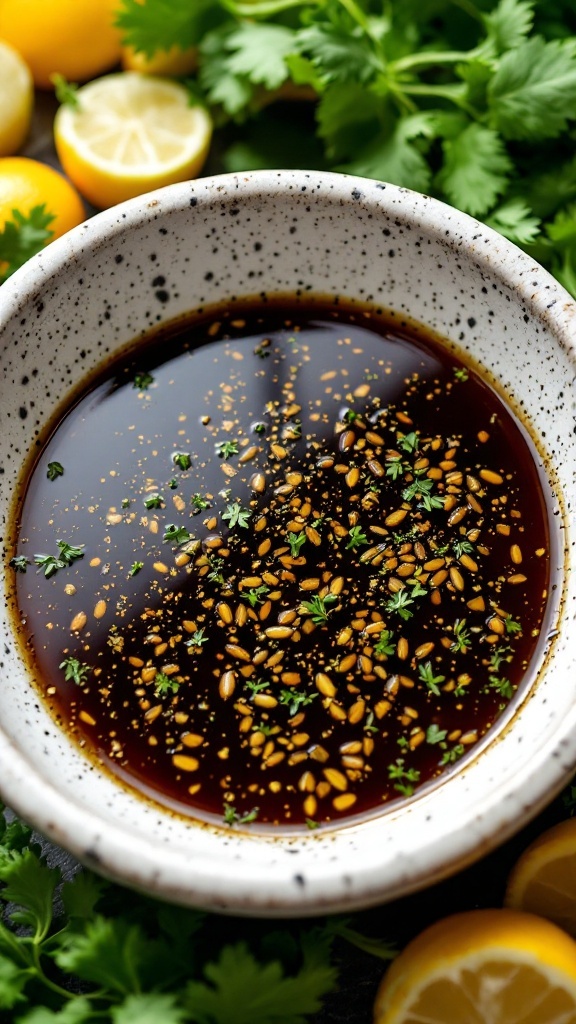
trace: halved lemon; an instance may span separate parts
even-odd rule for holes
[[[510,876],[504,902],[510,907],[538,914],[554,922],[576,938],[576,819],[569,819],[548,830],[529,846],[519,859]]]
[[[135,72],[126,72],[106,76],[89,83],[77,91],[78,106],[64,105],[59,108],[54,123],[55,144],[63,169],[79,190],[95,207],[104,208],[162,186],[196,177],[202,169],[210,146],[212,127],[210,116],[200,104],[192,105],[188,90],[180,84],[166,79]]]
[[[7,43],[0,39],[0,156],[11,156],[17,153],[25,140],[29,130],[32,114],[34,94],[34,88],[31,72],[22,57]]]
[[[432,925],[407,946],[390,967],[377,994],[374,1017],[375,1024],[576,1024],[576,943],[556,926],[536,916],[511,910],[478,910],[451,916]]]

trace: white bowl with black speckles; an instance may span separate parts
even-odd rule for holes
[[[325,293],[383,305],[427,325],[485,368],[485,377],[507,396],[536,440],[547,484],[553,531],[552,586],[555,594],[554,633],[534,668],[532,684],[473,755],[443,782],[363,823],[283,838],[244,829],[200,825],[147,802],[99,771],[61,732],[44,707],[23,660],[8,611],[12,573],[5,571],[0,672],[0,791],[4,800],[37,828],[87,864],[123,882],[174,901],[218,910],[269,915],[306,914],[367,906],[425,886],[467,864],[502,841],[541,809],[566,781],[576,764],[576,594],[574,535],[576,484],[576,304],[543,269],[496,233],[457,211],[413,192],[367,180],[307,172],[255,172],[176,185],[102,213],[48,247],[0,288],[0,514],[7,565],[12,497],[26,456],[59,400],[105,358],[150,329],[200,306],[261,292]]]

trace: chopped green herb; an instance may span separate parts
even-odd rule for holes
[[[206,498],[201,496],[199,493],[195,493],[191,499],[191,503],[193,507],[195,514],[210,507],[210,502]]]
[[[52,481],[56,479],[64,474],[64,469],[62,465],[57,461],[52,461],[48,463],[47,470],[47,478]]]
[[[419,438],[416,432],[411,432],[400,438],[399,445],[404,451],[411,454],[418,450],[419,444]]]
[[[315,830],[315,829],[319,828],[319,822],[315,821],[314,820],[310,818],[306,818],[305,821],[306,825],[309,830]]]
[[[164,500],[162,495],[158,493],[153,493],[144,499],[144,505],[147,509],[151,509],[160,508],[164,507]]]
[[[248,812],[241,815],[237,812],[232,804],[226,803],[225,802],[223,818],[224,823],[231,826],[235,824],[247,824],[253,822],[257,819],[259,811],[257,807]]]
[[[393,642],[393,632],[385,629],[378,635],[378,639],[373,648],[374,653],[377,657],[388,656],[392,656],[394,653],[396,648]]]
[[[172,695],[178,692],[180,684],[179,682],[162,672],[157,672],[154,681],[155,694],[158,696]]]
[[[466,627],[466,619],[456,619],[453,626],[453,630],[454,640],[450,646],[451,651],[466,653],[467,648],[471,645],[471,636],[470,632]]]
[[[34,563],[44,570],[44,575],[47,579],[51,577],[59,570],[71,566],[75,560],[84,557],[83,545],[71,545],[63,541],[57,540],[57,545],[59,549],[59,556],[40,554],[34,554]]]
[[[259,604],[264,604],[265,596],[268,593],[270,588],[264,584],[257,587],[241,592],[240,597],[249,603],[252,608],[254,608]]]
[[[139,390],[147,390],[154,382],[154,378],[149,372],[139,372],[134,375],[133,387]]]
[[[347,538],[346,549],[356,550],[358,547],[369,544],[368,538],[359,525],[351,527]]]
[[[244,507],[237,501],[236,503],[228,504],[226,512],[222,514],[222,519],[228,522],[231,529],[238,525],[243,528],[249,528],[249,520],[252,515],[252,510]]]
[[[426,734],[426,742],[431,745],[442,744],[448,734],[446,730],[440,729],[439,726],[434,723],[428,727]]]
[[[230,441],[224,441],[217,444],[216,449],[219,457],[227,460],[232,456],[238,454],[239,449],[237,441],[234,440]]]
[[[169,488],[173,490],[178,488],[178,482],[176,478],[172,477],[168,482],[168,484]]]
[[[441,759],[440,764],[442,766],[455,762],[464,754],[465,750],[464,746],[461,744],[457,744],[451,749],[445,751]]]
[[[144,563],[139,561],[134,561],[131,566],[129,572],[129,576],[135,576],[140,572],[144,565]]]
[[[420,778],[420,773],[417,769],[411,768],[405,769],[405,762],[404,758],[397,758],[395,763],[388,765],[388,775],[391,780],[396,780],[393,788],[405,796],[411,796],[414,791],[414,783],[418,782]]]
[[[513,620],[511,616],[507,615],[504,621],[506,632],[507,634],[511,634],[520,633],[522,630],[521,622]]]
[[[391,612],[396,612],[406,621],[413,617],[413,612],[409,607],[414,603],[414,599],[406,589],[402,589],[396,593],[386,602],[385,607],[386,611]]]
[[[191,648],[200,647],[205,643],[208,642],[208,637],[204,635],[205,630],[202,627],[201,629],[194,631],[191,636],[186,642],[186,646]]]
[[[457,380],[461,382],[466,382],[469,378],[469,371],[464,367],[459,368],[454,368],[454,375]]]
[[[81,662],[75,657],[69,656],[58,666],[65,671],[64,677],[66,681],[72,680],[76,684],[80,686],[84,684],[91,670],[90,666]]]
[[[206,577],[210,582],[214,582],[223,585],[225,581],[222,571],[224,564],[224,560],[217,556],[209,556],[210,571],[208,572]]]
[[[121,502],[121,507],[122,509],[126,509],[130,508],[131,504],[131,500],[127,498],[123,498]]]
[[[465,539],[454,541],[452,546],[453,548],[454,554],[457,559],[461,558],[463,554],[470,554],[474,551],[474,547],[472,543]]]
[[[172,460],[180,469],[184,471],[189,469],[192,465],[192,460],[190,454],[186,452],[177,452],[172,455]]]
[[[489,676],[489,688],[494,689],[496,692],[507,700],[511,699],[514,692],[514,688],[508,679],[491,674]]]
[[[419,677],[426,685],[431,692],[436,696],[440,696],[440,692],[439,685],[444,682],[446,677],[441,674],[435,674],[431,661],[427,661],[418,665],[418,671]]]
[[[278,698],[281,704],[289,706],[288,707],[290,717],[294,716],[301,708],[310,704],[315,698],[319,696],[318,692],[308,694],[302,691],[295,689],[289,689],[285,688],[280,691]]]
[[[271,684],[266,680],[246,680],[245,683],[246,688],[250,690],[253,695],[255,695],[260,692],[270,687]]]
[[[28,565],[31,564],[29,559],[23,555],[16,555],[11,558],[8,564],[18,572],[25,573]]]
[[[300,614],[305,614],[309,615],[314,623],[319,624],[323,624],[327,622],[331,610],[328,606],[332,604],[336,604],[339,600],[336,596],[329,593],[322,598],[318,595],[314,596],[311,601],[302,601],[300,607]]]
[[[184,527],[173,524],[167,524],[163,536],[163,541],[171,543],[176,546],[180,546],[190,540],[192,536],[188,530]]]
[[[401,456],[393,456],[386,459],[386,475],[390,477],[394,482],[405,473],[405,468]]]
[[[301,534],[296,534],[292,532],[288,532],[287,536],[287,540],[290,546],[291,556],[295,558],[299,556],[300,549],[307,540],[304,530]]]

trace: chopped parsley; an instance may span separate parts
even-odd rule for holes
[[[60,663],[59,667],[64,670],[64,677],[65,681],[71,680],[76,684],[80,686],[84,684],[91,670],[90,666],[81,662],[73,656],[69,656]]]
[[[59,461],[52,461],[48,463],[47,470],[47,478],[52,481],[56,479],[64,474],[64,468]]]
[[[230,528],[232,529],[237,525],[243,528],[249,528],[249,520],[252,515],[252,510],[244,507],[239,502],[227,504],[226,512],[223,512],[222,519],[228,522]]]
[[[219,457],[225,460],[227,460],[238,453],[239,449],[238,443],[235,439],[230,441],[225,441],[221,442],[216,445],[216,450]]]

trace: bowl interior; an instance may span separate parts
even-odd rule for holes
[[[8,577],[5,583],[3,687],[0,697],[0,760],[3,797],[27,819],[86,862],[123,881],[184,903],[251,913],[303,913],[365,905],[417,888],[463,865],[504,838],[540,808],[562,784],[576,761],[575,586],[567,569],[570,555],[569,514],[576,489],[576,436],[574,432],[575,306],[548,274],[494,232],[434,200],[395,187],[343,176],[293,172],[261,172],[243,176],[227,176],[174,186],[99,215],[48,248],[4,286],[0,295],[0,357],[2,369],[0,465],[3,481],[0,508],[5,545],[9,545],[13,502],[24,461],[56,409],[94,368],[152,329],[192,311],[250,297],[278,295],[338,297],[388,310],[396,322],[417,321],[443,337],[449,347],[480,364],[484,378],[503,395],[533,436],[548,485],[553,538],[554,643],[544,643],[538,680],[491,741],[448,781],[370,820],[344,828],[282,838],[202,825],[139,799],[96,769],[61,733],[37,697],[12,631]]]

